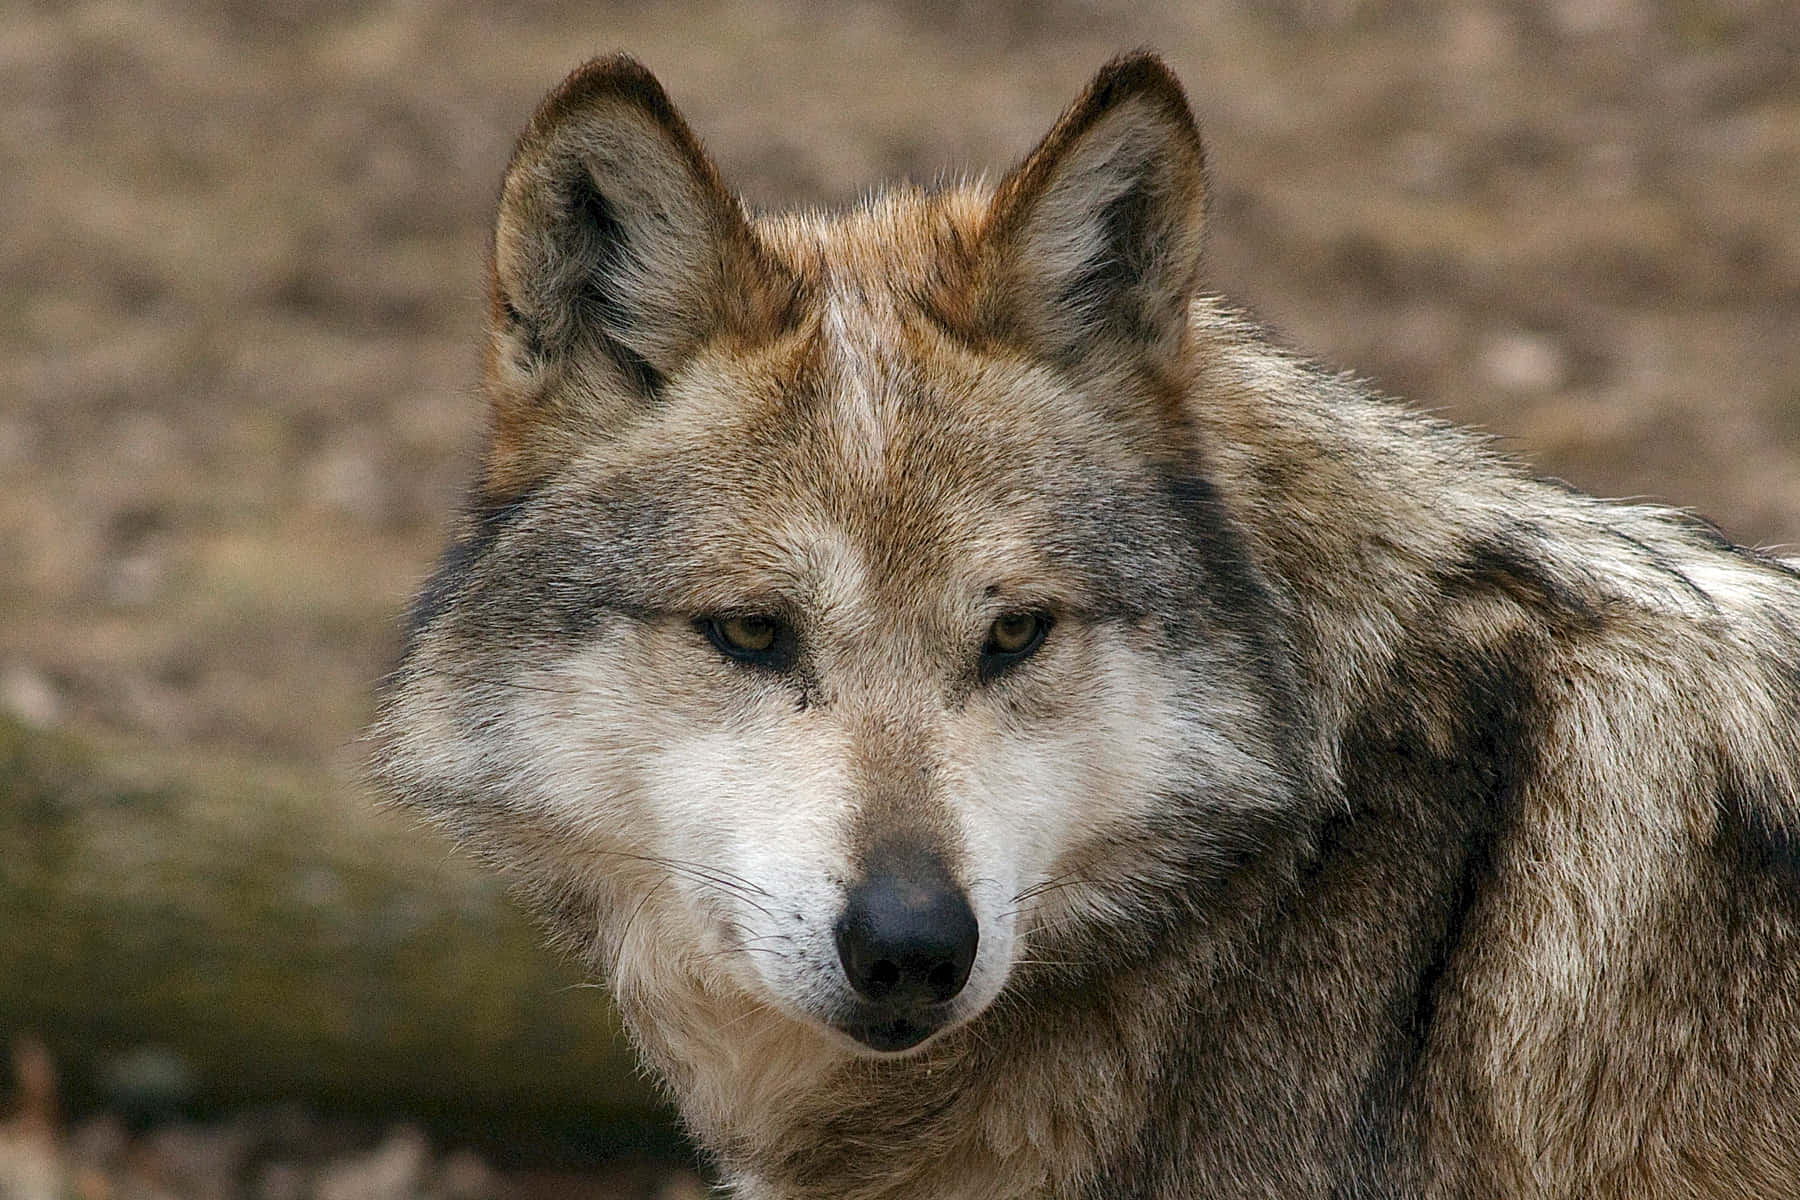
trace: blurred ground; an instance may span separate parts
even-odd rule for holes
[[[1540,469],[1602,493],[1652,496],[1698,508],[1740,541],[1800,543],[1800,7],[1787,0],[1214,0],[1157,7],[1106,0],[624,4],[542,0],[501,8],[418,0],[377,7],[331,0],[13,4],[0,21],[0,707],[27,721],[133,743],[354,773],[355,738],[394,646],[396,617],[428,565],[481,435],[472,389],[487,220],[511,140],[540,94],[589,52],[629,47],[655,68],[734,182],[758,205],[849,203],[879,179],[1003,169],[1033,142],[1101,60],[1131,45],[1158,47],[1185,79],[1208,134],[1213,182],[1212,282],[1303,350],[1500,436]]]
[[[585,1170],[497,1169],[470,1148],[445,1148],[416,1124],[401,1122],[376,1130],[364,1122],[323,1118],[298,1105],[265,1106],[207,1122],[169,1120],[147,1126],[107,1111],[67,1121],[59,1110],[55,1066],[41,1045],[25,1039],[14,1048],[15,1112],[0,1122],[0,1200],[381,1200],[703,1200],[708,1190],[695,1173],[665,1164],[605,1163]]]

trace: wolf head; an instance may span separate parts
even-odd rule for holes
[[[426,590],[379,726],[381,778],[516,876],[562,936],[610,973],[630,1012],[704,995],[771,1010],[843,1052],[898,1055],[989,1010],[1008,987],[1049,986],[1153,950],[1161,926],[1231,910],[1232,882],[1291,819],[1300,785],[1283,607],[1206,476],[1192,421],[1190,308],[1200,265],[1203,199],[1202,146],[1178,83],[1158,60],[1143,55],[1113,62],[998,188],[892,192],[847,215],[748,218],[652,76],[627,57],[600,59],[577,71],[542,104],[508,168],[495,235],[486,377],[492,435],[476,497],[439,575]]]

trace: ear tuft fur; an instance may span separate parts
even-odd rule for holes
[[[997,190],[988,214],[980,314],[985,327],[1067,365],[1091,364],[1097,354],[1116,362],[1121,355],[1167,365],[1185,344],[1188,304],[1198,286],[1204,223],[1204,157],[1201,139],[1179,82],[1163,62],[1147,52],[1118,58],[1103,68],[1037,147]]]

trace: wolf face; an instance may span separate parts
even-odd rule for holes
[[[1112,967],[1153,944],[1158,924],[1231,909],[1227,884],[1312,802],[1288,655],[1285,608],[1205,482],[1177,390],[1199,254],[1202,190],[1199,142],[1178,85],[1153,59],[1112,67],[997,191],[897,192],[848,215],[747,219],[653,79],[622,57],[578,70],[540,109],[509,169],[495,241],[486,385],[494,420],[483,480],[456,544],[423,599],[381,723],[383,779],[517,874],[564,938],[609,972],[629,1012],[771,1011],[840,1054],[902,1054],[979,1017],[1025,972],[1078,977],[1103,951]]]

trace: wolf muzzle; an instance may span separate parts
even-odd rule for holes
[[[859,1001],[850,1020],[839,1022],[840,1029],[871,1049],[894,1052],[910,1049],[938,1030],[948,1020],[947,1006],[964,988],[975,960],[980,928],[967,896],[935,856],[910,859],[873,872],[851,889],[833,933],[844,972]]]

